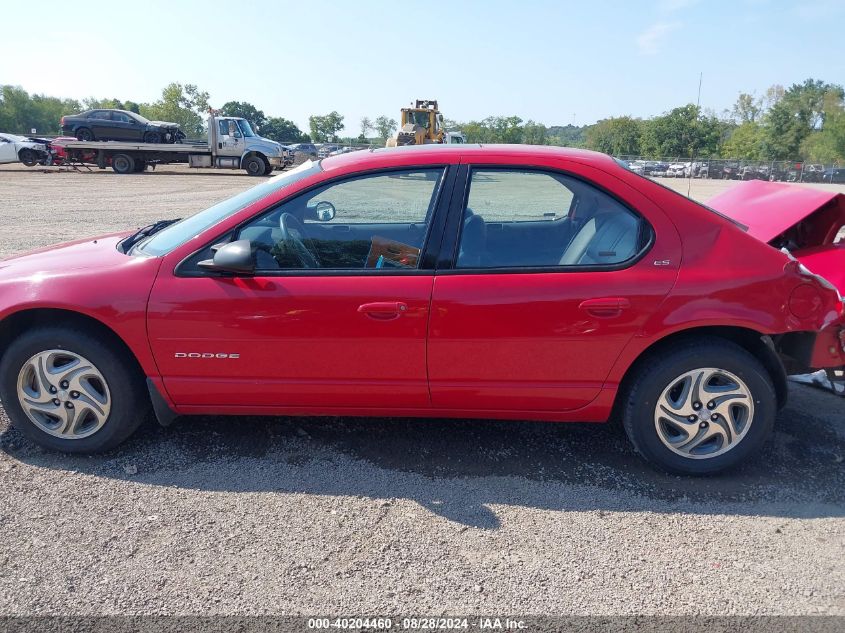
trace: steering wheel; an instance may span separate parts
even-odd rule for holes
[[[319,268],[320,265],[315,256],[305,245],[300,236],[305,236],[305,230],[301,223],[296,217],[289,213],[283,213],[280,218],[279,224],[281,231],[281,240],[287,243],[291,248],[292,253],[297,257],[304,268]]]

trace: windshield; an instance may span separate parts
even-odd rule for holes
[[[244,137],[253,137],[256,135],[251,128],[249,122],[244,119],[238,119],[237,121]]]
[[[319,162],[307,161],[299,166],[274,177],[267,181],[172,225],[151,236],[134,247],[133,251],[154,256],[161,256],[171,251],[229,216],[255,202],[283,188],[321,171]]]
[[[126,113],[131,117],[135,119],[139,122],[145,124],[146,124],[150,122],[148,119],[137,113],[131,112]]]
[[[430,124],[429,119],[429,111],[409,111],[408,116],[409,122],[421,127],[428,129]]]

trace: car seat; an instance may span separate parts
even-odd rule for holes
[[[636,217],[623,211],[614,210],[607,212],[599,212],[580,227],[560,259],[560,266],[612,264],[622,262],[633,256],[637,249],[639,234],[639,222]]]
[[[467,210],[467,216],[464,221],[460,237],[460,245],[457,266],[461,268],[472,268],[481,266],[486,251],[487,243],[487,227],[482,217],[473,213],[468,207]]]

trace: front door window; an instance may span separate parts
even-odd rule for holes
[[[443,168],[394,171],[358,177],[320,187],[283,204],[241,229],[237,239],[250,239],[255,250],[258,270],[267,271],[303,268],[327,269],[413,269],[418,267],[439,191]]]

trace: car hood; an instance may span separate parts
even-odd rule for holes
[[[75,270],[104,268],[114,266],[116,262],[125,260],[129,257],[117,250],[118,242],[132,233],[128,231],[49,246],[0,260],[0,279],[29,277],[34,275],[43,276],[61,275]]]
[[[749,234],[779,249],[786,249],[812,272],[825,278],[845,296],[845,210],[845,194],[793,184],[762,181],[748,181],[739,184],[707,201],[708,206],[746,226]]]
[[[149,124],[160,127],[168,127],[179,128],[180,126],[178,123],[161,121],[155,120],[157,121],[149,121]]]

